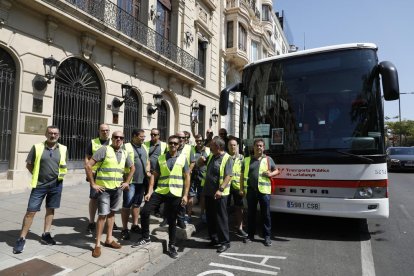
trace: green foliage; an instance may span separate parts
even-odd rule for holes
[[[400,136],[401,134],[402,141],[401,146],[410,146],[414,145],[414,121],[410,120],[404,120],[400,122],[399,121],[393,122],[386,121],[385,124],[387,129],[390,129],[394,135]]]

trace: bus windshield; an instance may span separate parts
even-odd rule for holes
[[[261,137],[265,139],[267,152],[271,154],[286,154],[295,152],[335,150],[351,154],[365,155],[384,154],[382,117],[381,98],[379,88],[379,80],[375,69],[378,62],[375,49],[347,49],[347,50],[327,52],[310,55],[265,61],[246,67],[243,74],[244,93],[243,98],[243,124],[241,129],[244,145],[250,148],[254,138]]]

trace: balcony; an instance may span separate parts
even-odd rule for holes
[[[204,66],[200,61],[184,50],[169,41],[130,14],[108,0],[64,0],[60,1],[54,0],[42,0],[60,9],[88,25],[96,28],[98,32],[109,34],[129,45],[135,45],[137,50],[146,56],[150,55],[154,59],[159,60],[161,56],[173,63],[170,65],[175,68],[180,67],[187,70],[198,77],[204,78]],[[93,22],[90,17],[95,18],[97,22]],[[71,6],[75,7],[74,10]],[[124,36],[120,35],[121,32]]]
[[[225,54],[225,60],[230,63],[234,64],[235,66],[239,68],[243,68],[245,65],[249,63],[249,61],[246,50],[247,50],[245,45],[241,43],[238,43],[238,47],[228,48],[226,49]]]
[[[235,8],[243,9],[242,8],[246,10],[251,18],[255,20],[260,20],[260,12],[256,7],[256,0],[227,0],[226,2],[226,6],[227,10]]]

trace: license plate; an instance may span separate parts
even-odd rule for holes
[[[410,163],[406,163],[405,166],[411,167],[414,166],[414,164]]]
[[[287,208],[292,208],[305,209],[320,210],[320,203],[312,202],[303,202],[291,201],[287,201]]]

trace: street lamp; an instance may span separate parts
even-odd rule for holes
[[[401,99],[400,101],[401,97],[398,98],[399,104],[399,119],[400,127],[401,129]],[[405,94],[414,94],[414,92],[401,92],[399,93],[400,95]],[[402,134],[400,129],[400,146],[401,146],[402,138]]]

